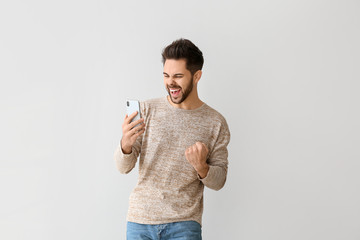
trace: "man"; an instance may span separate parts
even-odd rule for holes
[[[127,220],[127,239],[187,239],[196,240],[201,239],[201,224],[203,209],[203,191],[205,186],[215,190],[221,189],[225,183],[226,179],[228,163],[228,155],[227,146],[230,140],[230,135],[227,123],[222,115],[200,100],[198,96],[197,86],[202,74],[203,58],[202,52],[190,41],[186,39],[178,39],[164,49],[162,53],[164,72],[164,83],[169,96],[161,98],[140,102],[141,119],[131,122],[136,113],[126,116],[122,127],[123,135],[119,145],[115,152],[114,157],[117,168],[121,173],[129,173],[134,167],[140,153],[138,182],[130,196]]]

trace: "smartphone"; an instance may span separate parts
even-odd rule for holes
[[[131,122],[135,121],[140,119],[141,115],[140,114],[140,105],[138,100],[126,100],[126,107],[127,115],[129,116],[133,113],[137,111],[138,113],[132,120]],[[141,124],[137,124],[135,127],[139,125]]]

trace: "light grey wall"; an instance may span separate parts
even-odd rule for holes
[[[277,240],[360,239],[360,160],[359,68],[360,64],[360,1],[327,1],[323,0],[301,1],[115,1],[71,0],[59,1],[18,1],[0,2],[0,97],[1,115],[0,188],[0,238],[5,240],[20,239],[38,240],[83,239],[125,239],[125,220],[128,204],[128,197],[137,180],[137,168],[128,175],[122,175],[116,171],[113,159],[113,153],[121,137],[121,125],[125,112],[124,100],[128,97],[144,100],[165,95],[160,54],[163,47],[180,37],[190,38],[203,51],[205,59],[204,72],[199,86],[201,99],[221,112],[227,119],[232,135],[229,151],[229,170],[227,184],[218,192],[206,189],[203,234],[205,240],[232,239],[257,240]]]

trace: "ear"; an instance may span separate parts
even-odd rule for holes
[[[194,83],[197,84],[199,81],[202,75],[202,71],[201,70],[197,70],[199,71],[195,72],[193,79],[194,79]]]

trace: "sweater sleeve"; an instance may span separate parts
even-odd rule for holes
[[[226,181],[227,172],[228,166],[228,152],[227,147],[229,143],[230,139],[230,133],[226,121],[221,127],[216,143],[207,161],[209,166],[209,170],[207,176],[202,179],[198,176],[201,182],[202,181],[205,186],[214,190],[220,190],[224,185]]]
[[[114,159],[116,167],[120,173],[125,174],[129,173],[135,166],[137,161],[137,159],[141,151],[142,141],[142,140],[144,133],[138,137],[136,141],[132,147],[132,153],[128,154],[123,153],[121,146],[121,140],[117,147],[114,154]],[[141,101],[140,106],[141,117],[145,117],[145,110],[144,105]]]
[[[136,142],[132,148],[132,153],[128,154],[123,153],[120,142],[119,144],[115,151],[114,156],[114,160],[117,168],[120,173],[125,174],[129,173],[135,166],[137,161],[137,159],[140,153],[141,142],[142,136],[139,136]]]

